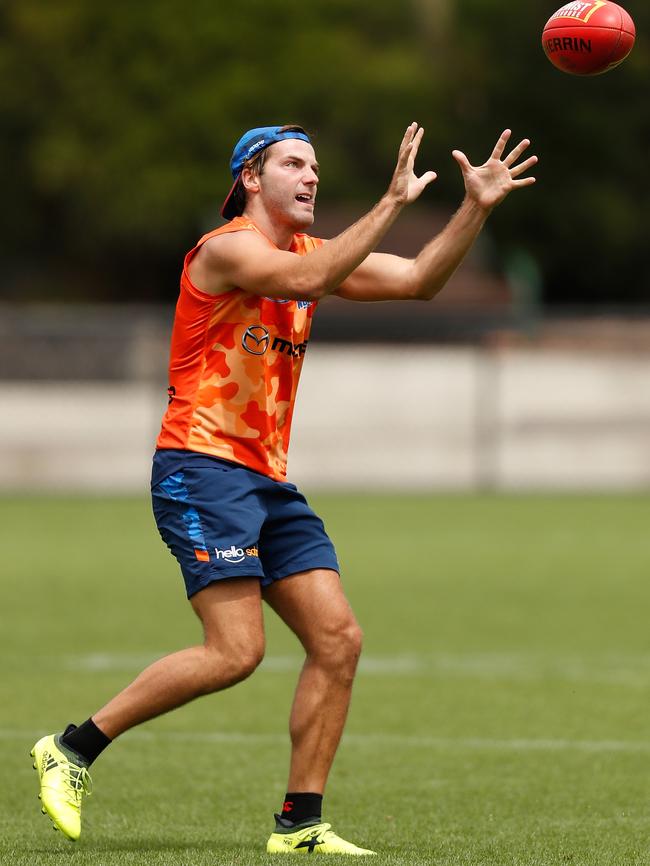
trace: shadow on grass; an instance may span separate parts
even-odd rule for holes
[[[98,840],[74,843],[55,840],[52,846],[41,843],[21,846],[5,852],[8,864],[12,855],[39,855],[51,857],[61,856],[71,860],[78,858],[93,858],[93,855],[105,854],[136,853],[140,854],[173,853],[183,852],[189,856],[193,853],[209,852],[222,858],[229,856],[236,860],[242,857],[266,856],[265,843],[258,838],[249,843],[224,843],[216,839],[204,840],[189,839],[163,840],[158,837],[136,836],[130,838]]]

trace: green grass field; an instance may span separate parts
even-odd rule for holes
[[[379,864],[599,864],[650,864],[650,563],[649,500],[643,497],[354,496],[312,497],[339,549],[347,590],[367,637],[348,726],[326,796],[326,816],[343,836],[380,851]],[[223,694],[208,697],[123,736],[93,767],[95,794],[84,804],[84,831],[77,845],[64,841],[40,812],[29,750],[37,736],[83,720],[153,658],[199,639],[198,625],[186,602],[177,566],[159,540],[145,499],[9,498],[0,501],[2,548],[2,646],[0,862],[10,864],[252,864],[277,862],[262,852],[285,787],[288,746],[285,722],[301,655],[296,640],[267,612],[268,658],[252,679]]]

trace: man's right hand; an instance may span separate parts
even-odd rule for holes
[[[414,162],[425,130],[414,121],[407,129],[401,143],[396,168],[386,195],[393,202],[400,207],[413,202],[418,198],[427,185],[434,181],[437,176],[435,172],[429,170],[419,178],[414,174]]]

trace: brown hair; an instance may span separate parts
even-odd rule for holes
[[[247,192],[241,180],[241,176],[244,169],[249,169],[255,176],[259,176],[263,174],[268,148],[264,148],[244,163],[238,180],[232,194],[232,202],[237,215],[241,215],[245,209],[247,198]],[[295,124],[291,124],[280,127],[280,132],[297,132],[308,135],[304,128]]]

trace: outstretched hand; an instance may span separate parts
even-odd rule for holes
[[[438,177],[434,171],[426,171],[421,177],[417,177],[414,172],[414,162],[425,130],[414,121],[407,129],[400,146],[397,165],[387,193],[396,199],[397,203],[401,205],[409,204],[417,199],[425,188]]]
[[[512,133],[508,128],[500,136],[489,159],[481,166],[472,166],[463,151],[453,150],[452,155],[459,165],[463,175],[467,197],[473,200],[482,208],[490,210],[500,203],[513,189],[528,186],[536,182],[534,177],[518,177],[538,162],[537,156],[531,156],[520,163],[516,163],[530,144],[529,139],[524,139],[503,158],[506,145]]]

